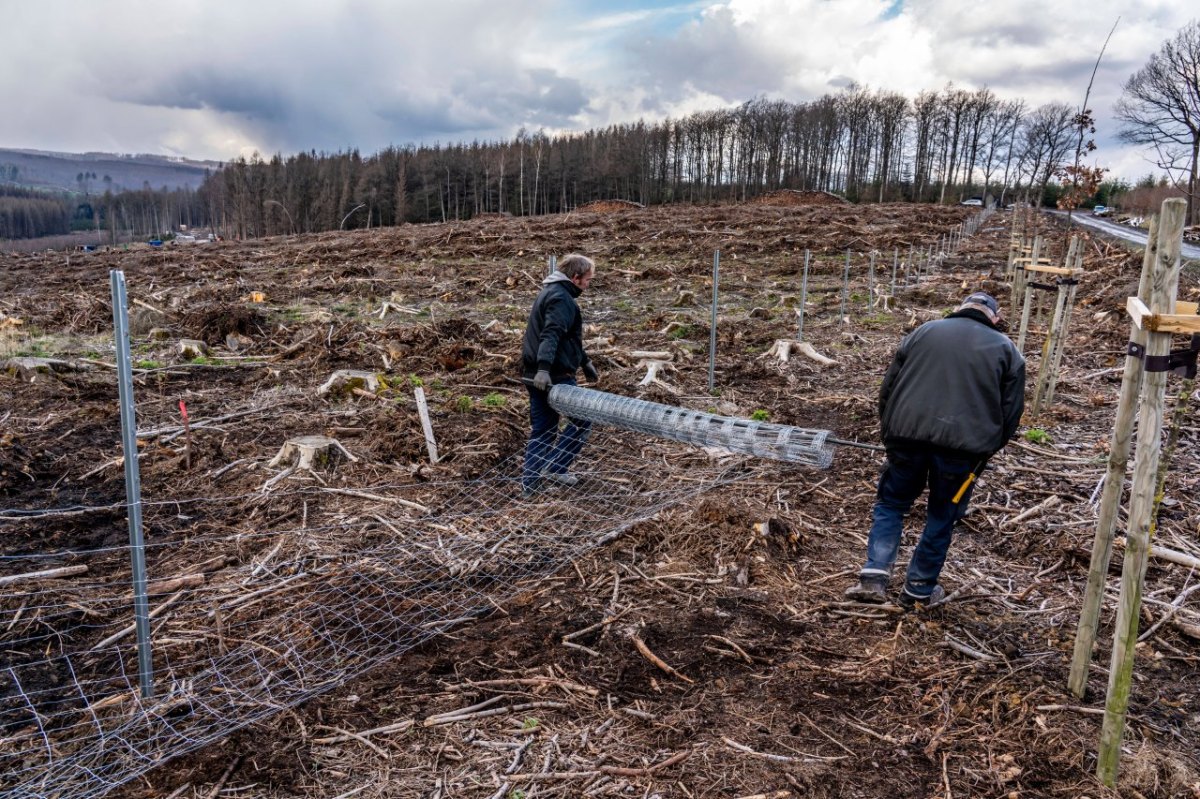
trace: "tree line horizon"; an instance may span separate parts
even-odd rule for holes
[[[951,85],[921,92],[913,100],[901,93],[855,86],[803,103],[757,97],[733,108],[699,111],[683,117],[553,134],[522,130],[508,141],[392,146],[364,158],[357,149],[329,154],[312,151],[286,156],[238,158],[208,176],[198,189],[113,191],[63,201],[67,228],[102,230],[157,235],[186,226],[238,238],[466,219],[483,214],[537,215],[567,212],[596,200],[629,200],[644,204],[742,202],[779,189],[829,191],[854,202],[956,203],[968,197],[1072,206],[1111,202],[1113,196],[1132,187],[1122,181],[1103,180],[1104,169],[1080,161],[1093,150],[1091,111],[1057,101],[1031,107],[1022,99],[1003,100],[988,88],[969,90]],[[1200,55],[1200,22],[1191,22],[1129,79],[1116,110],[1123,140],[1156,148],[1158,164],[1189,200],[1189,218],[1194,219],[1200,107],[1178,109],[1196,125],[1173,131],[1174,115],[1154,117],[1155,103],[1172,93],[1170,64]],[[43,193],[32,197],[0,186],[0,239],[62,232],[63,217],[50,212]],[[1166,184],[1150,175],[1138,187]]]

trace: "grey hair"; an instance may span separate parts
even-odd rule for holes
[[[570,253],[557,262],[557,270],[567,277],[572,278],[583,276],[595,269],[594,262],[589,258],[577,253]]]

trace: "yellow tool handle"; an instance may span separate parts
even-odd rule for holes
[[[958,504],[970,486],[976,480],[976,473],[970,473],[952,500],[952,504]]]

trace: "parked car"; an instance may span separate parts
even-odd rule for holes
[[[1098,216],[1104,216],[1109,214],[1111,209],[1106,206],[1102,205],[1095,205],[1092,211],[1093,215]]]
[[[962,201],[959,205],[968,206],[981,207],[983,206],[983,202],[982,198],[977,197],[973,197]]]

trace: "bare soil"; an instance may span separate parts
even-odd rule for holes
[[[1141,256],[1083,233],[1086,270],[1055,405],[1022,427],[1046,432],[1011,444],[984,475],[954,544],[943,580],[954,601],[914,615],[847,605],[841,598],[861,561],[881,455],[843,447],[827,473],[763,464],[757,475],[643,523],[520,593],[489,616],[422,645],[343,688],[274,715],[113,790],[121,797],[533,797],[537,796],[792,797],[1116,796],[1093,779],[1121,554],[1116,553],[1087,700],[1071,698],[1064,688],[1096,516],[1092,496],[1104,468],[1128,332],[1123,299],[1136,289]],[[157,250],[0,255],[0,311],[22,323],[0,330],[0,361],[17,352],[73,359],[82,371],[25,379],[0,372],[0,572],[36,569],[26,553],[120,547],[127,537],[123,511],[19,520],[11,512],[123,502],[107,270],[124,269],[132,302],[140,430],[177,426],[182,398],[193,420],[267,409],[194,434],[190,453],[179,436],[145,435],[140,469],[146,497],[234,496],[242,499],[154,520],[173,535],[231,535],[298,512],[284,497],[255,498],[263,473],[225,465],[269,459],[286,436],[311,434],[314,420],[363,459],[338,471],[341,486],[367,485],[380,477],[435,482],[477,476],[523,447],[528,407],[517,376],[521,330],[550,256],[578,250],[596,259],[599,273],[582,301],[603,390],[634,395],[642,375],[629,351],[671,349],[680,367],[640,396],[826,429],[843,439],[876,443],[878,383],[901,336],[980,287],[1009,302],[1004,276],[1010,214],[997,213],[917,287],[898,289],[895,312],[866,306],[867,252],[875,251],[877,280],[887,286],[893,261],[931,244],[969,213],[955,206],[758,205],[620,209],[537,218],[503,218]],[[1168,608],[1195,578],[1187,568],[1151,560],[1142,628],[1164,621],[1139,648],[1120,796],[1200,797],[1198,593]],[[1194,554],[1200,551],[1200,433],[1192,412],[1169,462],[1156,542]],[[804,338],[839,363],[825,369],[796,355],[786,366],[764,355],[775,339],[792,337],[805,249],[814,253]],[[335,369],[376,369],[392,377],[379,397],[317,398],[314,391]],[[705,398],[709,291],[715,249],[720,249],[721,301],[715,398]],[[430,467],[410,391],[419,379],[429,395],[443,462]],[[435,717],[494,698],[535,707],[444,724]],[[184,362],[174,346],[180,336],[208,342],[211,358]],[[838,320],[845,249],[853,252],[847,323]],[[1052,259],[1063,260],[1067,233],[1043,219]],[[1035,326],[1028,348],[1031,393],[1044,329]],[[1181,280],[1180,298],[1197,300],[1200,284],[1194,271]],[[1052,497],[1058,503],[1015,524],[1012,519]],[[251,342],[235,353],[226,346],[231,333]],[[912,543],[922,521],[919,505],[908,525]],[[1168,405],[1185,402],[1173,377]],[[6,650],[0,667],[30,654]],[[3,609],[10,619],[20,599],[6,596]]]

